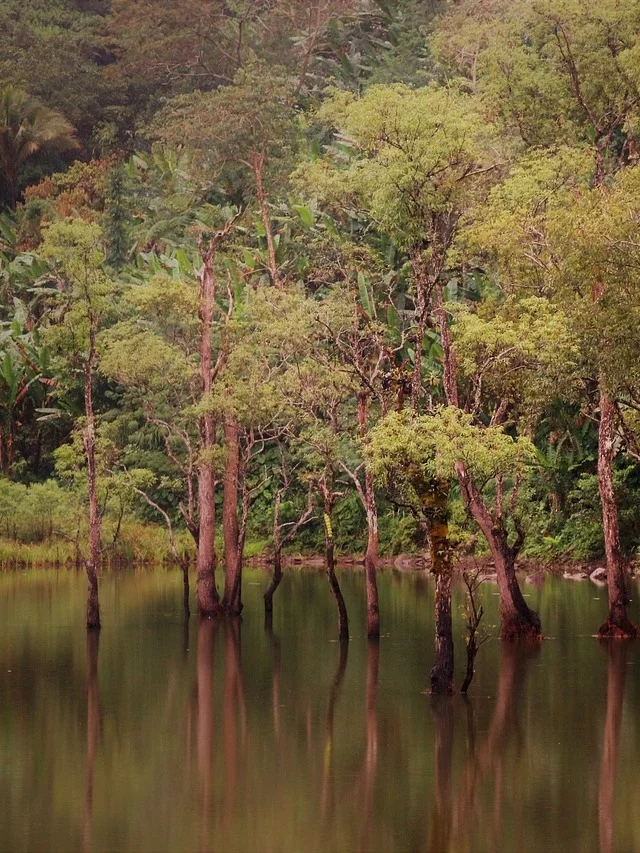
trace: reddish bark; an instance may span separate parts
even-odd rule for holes
[[[501,627],[501,638],[506,640],[525,639],[542,639],[541,624],[537,613],[529,608],[524,599],[515,574],[515,560],[518,550],[518,542],[510,547],[502,520],[496,521],[492,516],[477,488],[471,479],[465,464],[459,461],[455,466],[464,502],[471,512],[487,541],[495,564],[500,597]]]
[[[200,456],[197,469],[198,491],[197,593],[197,614],[202,617],[210,617],[220,612],[220,602],[215,580],[215,527],[214,476],[212,455],[215,444],[216,426],[212,412],[207,412],[201,416],[199,425],[200,437]],[[212,330],[215,300],[216,281],[214,267],[215,253],[223,232],[219,232],[210,242],[206,251],[201,247],[203,266],[200,276],[200,312],[201,328],[200,351],[201,390],[203,399],[207,398],[212,389]]]
[[[629,601],[626,586],[625,572],[620,545],[618,514],[613,481],[613,460],[615,455],[614,442],[616,427],[616,410],[612,400],[605,391],[601,389],[600,398],[600,420],[598,438],[598,484],[602,510],[603,528],[607,566],[607,581],[609,606],[608,619],[599,627],[598,636],[603,637],[634,638],[637,634],[637,630],[627,617],[626,606]]]

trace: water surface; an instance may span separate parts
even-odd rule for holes
[[[89,641],[83,629],[85,579],[75,571],[0,573],[0,851],[246,851],[327,853],[331,851],[604,851],[640,851],[640,644],[601,645],[591,636],[606,612],[606,589],[549,577],[541,588],[525,586],[529,603],[538,609],[549,638],[538,650],[505,647],[493,639],[482,646],[468,703],[460,695],[435,702],[425,694],[432,654],[433,583],[423,576],[386,571],[379,577],[384,636],[378,647],[366,642],[363,577],[358,571],[340,574],[350,612],[352,640],[345,656],[334,639],[337,619],[323,574],[290,572],[276,595],[273,631],[265,631],[260,600],[268,578],[260,569],[246,572],[242,624],[183,623],[179,572],[151,571],[110,573],[101,578],[102,633]],[[482,589],[487,631],[496,631],[497,588],[489,583]],[[464,646],[456,591],[457,682],[462,681]],[[635,600],[631,616],[640,621]]]

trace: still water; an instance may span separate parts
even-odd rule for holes
[[[74,572],[0,573],[0,851],[189,851],[327,853],[331,851],[563,851],[639,851],[640,843],[640,644],[603,646],[591,637],[606,611],[606,589],[548,577],[542,587],[526,586],[529,603],[539,610],[548,639],[538,650],[503,647],[492,639],[481,648],[468,702],[458,695],[435,702],[425,693],[432,652],[433,581],[420,575],[382,572],[380,586],[384,638],[377,648],[364,639],[364,587],[361,573],[340,574],[351,617],[351,642],[345,657],[334,640],[336,614],[322,573],[288,573],[276,596],[272,633],[264,630],[260,599],[268,578],[260,569],[246,572],[242,625],[183,624],[179,572],[149,571],[106,574],[100,579],[103,629],[97,642],[83,631],[85,580]],[[497,587],[486,584],[481,592],[487,613],[485,630],[495,630]],[[464,670],[461,616],[456,614],[458,685]],[[640,618],[635,599],[631,616]]]

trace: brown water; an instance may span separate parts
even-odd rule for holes
[[[264,631],[260,600],[267,576],[256,569],[245,579],[245,616],[241,626],[182,623],[180,573],[160,570],[105,575],[100,582],[104,627],[97,643],[87,640],[83,627],[85,580],[74,572],[0,573],[0,851],[309,851],[563,851],[640,851],[640,644],[603,647],[590,636],[606,612],[606,592],[590,584],[548,579],[541,589],[526,586],[529,603],[539,609],[548,638],[538,651],[505,648],[493,639],[482,647],[468,703],[458,696],[436,702],[424,694],[432,655],[432,581],[421,576],[383,572],[380,581],[384,636],[378,649],[364,640],[364,591],[361,573],[341,574],[352,622],[352,640],[345,658],[334,640],[335,614],[323,574],[290,573],[276,595],[273,634]],[[482,594],[488,613],[486,628],[496,623],[496,586],[486,585]],[[462,679],[464,649],[457,643],[458,684]]]

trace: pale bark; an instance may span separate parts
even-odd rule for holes
[[[613,402],[604,389],[600,391],[600,420],[598,436],[598,484],[602,510],[603,528],[607,566],[607,578],[609,609],[607,621],[599,628],[598,634],[602,637],[636,637],[637,630],[627,617],[626,607],[629,600],[626,587],[625,570],[620,545],[618,513],[614,490],[613,476],[614,442],[616,427],[616,411]]]

